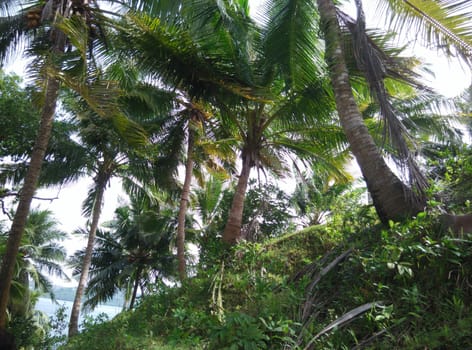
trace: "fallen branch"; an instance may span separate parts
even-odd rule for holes
[[[307,288],[306,292],[307,298],[302,311],[302,315],[301,320],[304,325],[308,319],[311,312],[311,308],[313,303],[313,298],[312,293],[317,284],[320,282],[321,278],[327,274],[335,267],[341,262],[347,258],[352,252],[352,248],[350,248],[337,257],[319,272],[317,273],[312,281]]]
[[[332,330],[332,329],[344,326],[350,322],[355,318],[361,315],[374,307],[378,306],[382,306],[382,302],[376,301],[377,302],[372,302],[364,304],[354,309],[349,311],[331,323],[313,337],[303,350],[309,350],[316,339]]]

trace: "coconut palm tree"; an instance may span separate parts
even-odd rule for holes
[[[393,219],[400,219],[423,210],[426,199],[423,191],[426,184],[425,179],[412,157],[403,125],[395,115],[395,111],[388,100],[384,84],[384,78],[396,73],[398,79],[398,70],[389,70],[384,55],[372,44],[365,33],[365,21],[361,1],[356,1],[359,16],[355,21],[342,14],[331,0],[317,0],[321,23],[321,27],[325,35],[326,55],[336,100],[338,113],[353,153],[361,169],[378,214],[383,222]],[[382,1],[382,3],[391,5],[392,13],[402,15],[396,24],[407,24],[411,32],[411,25],[427,34],[435,33],[429,40],[444,43],[448,49],[454,44],[464,58],[470,55],[470,31],[467,31],[467,12],[463,2],[455,1],[425,1],[415,5],[409,1],[391,1]],[[358,65],[369,83],[372,93],[382,106],[382,112],[389,124],[389,136],[392,136],[402,163],[409,171],[408,179],[411,185],[403,183],[389,168],[375,144],[366,127],[354,98],[349,79],[350,73],[347,68],[339,18],[343,19],[343,26],[349,28],[353,34],[355,43],[354,50]],[[454,11],[459,8],[463,8],[463,15]]]
[[[174,77],[169,77],[162,69],[159,73],[161,63],[159,59],[152,59],[138,65],[141,78],[140,86],[136,86],[141,89],[142,97],[141,103],[145,102],[152,108],[149,97],[143,98],[145,94],[162,93],[169,95],[173,94],[174,110],[167,114],[157,111],[161,116],[160,142],[159,151],[161,160],[165,161],[167,169],[176,174],[178,163],[174,161],[184,158],[183,162],[185,168],[184,179],[180,194],[180,208],[178,216],[177,237],[177,252],[179,264],[179,274],[182,282],[186,277],[185,264],[185,220],[189,199],[191,184],[193,175],[202,180],[201,166],[210,171],[220,171],[224,170],[221,165],[225,162],[225,167],[229,170],[233,169],[230,145],[231,141],[224,143],[217,143],[216,135],[221,134],[221,126],[217,118],[213,117],[215,110],[211,105],[205,102],[195,88],[184,84],[175,85]],[[126,39],[118,45],[125,52],[130,49],[134,50]],[[184,147],[185,142],[185,157],[180,155]],[[175,47],[164,48],[172,51]],[[119,54],[117,59],[124,59]],[[154,80],[154,85],[148,82]],[[154,121],[155,126],[159,124]]]
[[[69,326],[69,337],[78,333],[78,319],[80,312],[81,301],[88,278],[88,273],[91,262],[96,233],[99,224],[106,188],[112,178],[116,176],[133,178],[146,176],[141,173],[147,169],[143,165],[143,158],[136,153],[117,133],[110,122],[92,114],[88,114],[89,119],[83,119],[79,134],[84,147],[88,149],[88,158],[83,160],[83,165],[94,178],[93,184],[84,202],[83,214],[89,217],[88,239],[82,264],[81,272],[72,308]],[[90,111],[86,109],[83,113],[82,118]]]
[[[325,87],[326,80],[316,55],[300,55],[296,47],[304,43],[315,49],[317,43],[314,28],[296,24],[307,14],[295,7],[289,10],[274,5],[270,13],[274,21],[270,21],[259,27],[249,19],[248,8],[240,4],[232,6],[219,2],[207,1],[207,6],[193,7],[186,2],[182,8],[183,20],[175,22],[134,14],[127,16],[122,28],[121,37],[126,42],[133,42],[133,48],[124,49],[125,53],[135,55],[137,64],[165,84],[183,89],[192,97],[203,99],[216,108],[229,139],[233,140],[239,149],[242,166],[229,219],[223,234],[223,240],[231,244],[240,239],[243,202],[252,168],[270,164],[275,173],[283,173],[289,155],[297,155],[309,160],[318,161],[333,169],[340,164],[335,152],[342,150],[342,140],[335,124],[331,123],[332,103]],[[281,34],[293,42],[289,45],[285,45],[280,53],[273,50],[272,44],[280,39]],[[297,35],[285,35],[287,25],[292,30],[298,30]]]
[[[211,116],[200,102],[187,102],[188,99],[176,96],[176,110],[161,118],[161,126],[157,134],[160,135],[158,155],[161,164],[166,163],[166,167],[173,172],[174,176],[178,176],[177,166],[184,162],[184,180],[180,192],[180,203],[179,208],[176,240],[179,276],[182,283],[186,278],[185,237],[185,224],[190,197],[192,177],[196,176],[202,181],[202,166],[211,171],[223,171],[219,163],[218,156],[229,157],[210,145],[215,139],[214,135],[217,130],[217,124],[207,122]],[[172,169],[168,168],[173,165]],[[178,161],[183,158],[183,161]]]
[[[175,271],[175,257],[172,253],[171,244],[175,235],[176,218],[174,209],[163,202],[158,204],[148,198],[141,196],[130,198],[131,202],[129,206],[120,207],[115,212],[115,218],[110,222],[106,224],[107,230],[98,230],[96,248],[92,257],[89,282],[87,288],[85,306],[93,308],[98,304],[106,301],[113,297],[118,291],[125,291],[126,298],[129,302],[128,308],[133,309],[139,288],[144,292],[160,279],[165,278],[172,278]],[[85,251],[81,250],[75,254],[71,261],[75,274],[80,273],[81,265]]]
[[[6,311],[11,283],[13,277],[14,267],[31,203],[41,171],[41,167],[50,137],[58,97],[61,83],[65,83],[88,97],[88,101],[92,102],[88,81],[80,78],[71,78],[72,74],[89,72],[87,62],[87,55],[91,42],[101,38],[100,26],[90,20],[98,14],[93,12],[85,1],[69,1],[63,2],[56,0],[34,3],[29,7],[25,8],[16,1],[3,1],[0,9],[6,16],[0,18],[0,59],[4,59],[11,51],[23,49],[22,43],[28,43],[28,53],[36,58],[31,66],[31,73],[38,78],[42,90],[41,105],[41,120],[33,149],[31,153],[29,166],[24,180],[17,207],[10,231],[7,248],[0,271],[0,329],[4,329],[6,324]],[[103,105],[92,103],[96,108],[100,108],[105,115],[108,105],[106,98]],[[75,48],[74,54],[65,55],[66,46]],[[15,12],[9,13],[10,8]],[[73,60],[66,63],[69,58]]]
[[[410,214],[414,214],[423,209],[426,200],[420,193],[417,197],[412,189],[403,184],[387,165],[366,126],[360,113],[353,95],[349,79],[349,74],[342,49],[341,32],[337,19],[336,8],[331,1],[319,0],[318,9],[320,13],[321,26],[325,34],[326,50],[326,58],[331,74],[331,79],[336,100],[339,118],[344,129],[352,151],[359,165],[379,216],[383,222],[393,219],[397,219]],[[379,85],[383,78],[379,78]],[[340,79],[341,75],[345,79]],[[418,190],[422,190],[421,186]]]
[[[241,238],[241,229],[245,196],[252,167],[261,170],[265,168],[270,170],[276,176],[281,176],[290,170],[286,160],[299,158],[308,163],[317,163],[332,172],[335,176],[341,173],[338,169],[342,168],[343,160],[343,153],[336,153],[342,146],[343,138],[335,125],[331,125],[320,120],[313,120],[310,127],[306,126],[305,121],[299,124],[294,121],[288,128],[275,120],[273,115],[267,114],[262,114],[254,119],[246,119],[247,125],[239,124],[244,126],[241,145],[241,153],[242,167],[236,186],[230,213],[223,234],[223,240],[228,243],[233,244]],[[252,117],[254,112],[250,110],[246,113]],[[271,120],[272,125],[266,124],[266,120]]]
[[[19,256],[16,265],[15,281],[13,291],[10,297],[10,313],[24,315],[33,310],[34,306],[30,297],[30,283],[33,283],[34,290],[41,293],[49,292],[53,298],[52,289],[52,285],[45,273],[49,275],[55,275],[64,279],[68,280],[67,276],[64,272],[61,264],[65,262],[66,256],[65,248],[58,243],[64,240],[67,235],[57,228],[57,222],[50,211],[35,209],[30,212],[25,229],[25,233],[22,239]],[[1,232],[0,241],[1,250],[4,254],[8,235],[7,232]]]
[[[46,160],[39,179],[39,185],[54,185],[72,181],[90,173],[95,174],[95,186],[89,194],[87,205],[90,210],[84,212],[92,218],[92,232],[98,223],[103,195],[106,186],[112,175],[125,174],[121,169],[125,167],[126,162],[132,157],[135,162],[135,175],[142,169],[142,157],[130,156],[121,159],[111,157],[110,149],[114,147],[113,152],[120,153],[118,147],[129,149],[129,143],[136,143],[136,126],[124,119],[128,132],[123,139],[118,131],[120,127],[113,124],[121,122],[119,118],[115,118],[111,121],[106,121],[91,110],[90,105],[76,93],[67,97],[65,106],[72,114],[79,115],[82,121],[54,121],[55,127],[46,155]],[[17,151],[13,149],[10,153],[15,156],[16,161],[10,164],[2,164],[2,182],[7,181],[17,183],[23,180],[28,160],[24,154],[16,155]],[[70,138],[71,134],[79,129],[80,143]],[[9,190],[8,195],[12,195],[15,193]],[[31,131],[34,135],[34,124]],[[24,145],[20,150],[26,149]],[[22,129],[26,129],[23,124]]]
[[[187,119],[187,150],[186,155],[184,180],[182,188],[177,225],[177,234],[176,238],[177,244],[177,250],[178,268],[180,280],[182,283],[186,278],[185,239],[185,227],[187,211],[189,201],[192,177],[194,171],[195,155],[194,157],[196,139],[199,136],[198,129],[203,130],[203,124],[206,118],[204,112],[196,108],[191,108],[189,111],[190,115]]]
[[[316,166],[312,170],[298,173],[296,177],[296,184],[295,189],[291,196],[290,200],[293,204],[299,219],[304,226],[318,225],[326,221],[327,217],[335,204],[340,195],[351,187],[352,182],[352,178],[348,175],[333,182],[328,172],[317,171]]]
[[[20,245],[31,203],[32,198],[36,189],[36,185],[47,146],[51,130],[57,96],[59,89],[59,82],[54,79],[47,79],[46,82],[45,104],[43,110],[40,127],[32,153],[29,167],[21,192],[20,198],[11,228],[6,253],[4,256],[0,276],[1,285],[0,292],[0,329],[4,329],[6,322],[6,309],[9,296],[9,291],[14,271],[14,264]],[[64,46],[63,41],[58,39],[53,47],[52,52],[58,53],[62,51]]]

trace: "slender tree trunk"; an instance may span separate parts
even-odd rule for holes
[[[178,268],[179,276],[182,283],[186,278],[185,244],[185,219],[189,200],[189,196],[193,169],[193,151],[195,138],[195,134],[189,123],[188,133],[188,137],[187,158],[185,170],[185,177],[182,192],[178,217],[177,238],[177,246]]]
[[[134,308],[135,300],[136,302],[137,293],[139,285],[139,281],[141,277],[142,269],[142,268],[143,267],[139,266],[136,275],[135,280],[134,282],[133,291],[130,303],[129,310],[131,310]]]
[[[82,264],[81,273],[75,296],[70,318],[68,336],[71,337],[78,334],[78,324],[82,298],[84,294],[86,284],[88,279],[89,271],[91,264],[94,245],[97,230],[101,213],[103,198],[106,185],[109,179],[109,175],[106,173],[99,173],[96,183],[97,187],[97,191],[94,204],[93,203],[92,218],[88,236],[88,240]]]
[[[243,154],[242,161],[242,168],[237,185],[229,215],[222,237],[224,242],[231,245],[237,243],[241,238],[241,232],[244,203],[247,188],[251,169],[251,157]]]
[[[408,216],[416,214],[424,208],[425,203],[414,200],[415,196],[411,189],[402,182],[391,170],[387,165],[366,126],[360,113],[353,95],[341,43],[341,33],[336,14],[336,9],[332,0],[317,0],[323,30],[325,35],[326,51],[326,58],[329,68],[339,117],[352,151],[358,163],[367,185],[380,220],[385,223],[391,220],[401,220]]]
[[[27,218],[40,174],[43,161],[50,138],[60,84],[58,80],[48,77],[46,80],[46,86],[45,101],[42,110],[40,126],[32,152],[30,162],[20,194],[19,201],[13,220],[6,246],[6,251],[2,262],[0,274],[0,330],[6,329],[7,311],[10,290],[15,268],[16,259]],[[61,52],[61,45],[57,45],[59,48],[55,50]]]

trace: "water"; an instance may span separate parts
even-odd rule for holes
[[[61,306],[65,306],[66,310],[67,320],[69,320],[73,302],[69,301],[59,300],[55,303],[48,298],[39,298],[36,304],[35,309],[43,312],[49,317],[53,316],[56,312]],[[90,316],[95,317],[102,313],[105,313],[109,319],[113,318],[115,315],[122,311],[122,307],[103,305],[98,305],[93,311],[85,313],[81,313],[79,319],[79,324],[82,322],[85,316]]]

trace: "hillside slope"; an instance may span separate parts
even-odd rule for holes
[[[422,214],[419,218],[404,224],[394,224],[388,229],[378,226],[372,221],[359,219],[356,225],[351,224],[338,227],[316,226],[263,243],[242,243],[212,266],[200,266],[198,272],[185,286],[172,288],[158,285],[158,293],[144,299],[136,310],[120,314],[112,321],[90,326],[83,333],[72,340],[62,349],[114,349],[344,349],[465,349],[472,344],[472,235],[453,236],[441,230],[433,220]]]

